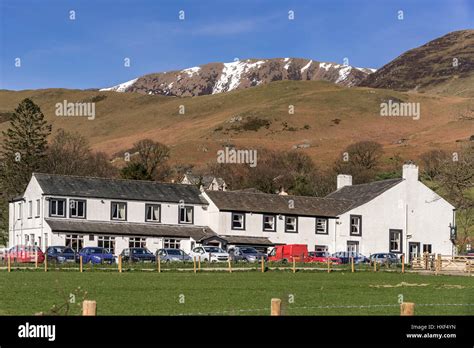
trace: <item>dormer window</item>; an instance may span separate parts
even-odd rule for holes
[[[66,217],[66,201],[65,199],[51,198],[49,202],[49,216],[52,217]]]

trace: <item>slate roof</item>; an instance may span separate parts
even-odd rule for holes
[[[272,246],[276,243],[272,243],[267,237],[261,237],[241,236],[220,235],[219,237],[227,241],[227,243],[237,245],[251,245]]]
[[[259,193],[254,193],[230,191],[206,191],[206,193],[218,208],[223,211],[240,211],[260,213],[269,213],[308,216],[335,217],[347,210],[354,204],[349,200],[326,198],[303,196],[282,195]],[[293,208],[290,208],[290,201],[294,201]]]
[[[188,173],[185,175],[190,182],[191,184],[198,185],[201,181],[201,184],[207,187],[212,183],[215,178],[218,184],[219,185],[224,185],[225,184],[224,179],[209,175],[201,176]]]
[[[164,183],[150,181],[130,180],[87,177],[33,173],[45,195],[51,195],[109,199],[151,201],[162,202],[180,202],[181,199],[187,204],[208,204],[201,195],[200,189],[192,185]]]
[[[401,178],[395,178],[397,179],[392,179],[377,181],[369,183],[349,186],[345,186],[340,189],[329,194],[326,198],[338,199],[351,200],[355,204],[350,208],[354,208],[370,201],[389,189],[393,187],[404,180]]]
[[[171,225],[148,223],[114,222],[93,221],[87,220],[53,219],[45,219],[48,224],[51,228],[53,232],[60,233],[91,234],[112,235],[124,235],[148,237],[175,237],[186,238],[191,237],[197,241],[217,235],[212,229],[206,227],[179,225]]]

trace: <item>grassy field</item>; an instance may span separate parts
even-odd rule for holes
[[[11,273],[0,272],[0,315],[31,315],[38,312],[49,312],[53,305],[63,305],[72,293],[77,293],[75,305],[71,305],[70,314],[80,314],[81,291],[87,292],[86,297],[97,301],[99,315],[188,315],[192,314],[229,315],[269,315],[270,298],[277,297],[283,299],[283,315],[399,315],[398,296],[402,295],[405,302],[416,302],[416,315],[474,315],[474,306],[425,306],[429,304],[474,304],[474,277],[438,276],[381,272],[376,273],[368,272],[351,273],[299,272],[295,274],[286,271],[226,273],[203,273],[199,274],[176,272],[163,273],[149,272],[128,272],[120,274],[115,272],[87,272],[83,273],[60,271],[53,271],[46,273],[39,271],[16,271]],[[325,306],[346,306],[349,308],[317,308]]]

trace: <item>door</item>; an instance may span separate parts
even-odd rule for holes
[[[358,254],[359,252],[359,242],[357,241],[347,241],[347,251],[349,255]]]
[[[420,255],[420,243],[416,242],[409,242],[409,261],[412,261],[414,257],[419,257]]]

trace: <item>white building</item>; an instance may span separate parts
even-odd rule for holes
[[[337,179],[338,190],[324,198],[256,193],[243,191],[200,191],[192,185],[40,174],[34,174],[24,194],[11,202],[9,228],[10,246],[18,244],[36,244],[44,250],[49,245],[69,245],[76,249],[86,246],[100,246],[111,249],[117,255],[126,247],[145,246],[153,252],[162,247],[178,247],[188,252],[197,244],[219,245],[225,248],[232,245],[250,245],[263,249],[278,244],[307,244],[309,250],[327,250],[331,252],[353,250],[368,255],[378,252],[391,252],[413,256],[425,251],[450,255],[454,250],[449,227],[454,224],[454,207],[418,180],[418,167],[410,164],[403,167],[403,178],[352,186],[352,177],[340,174]]]

